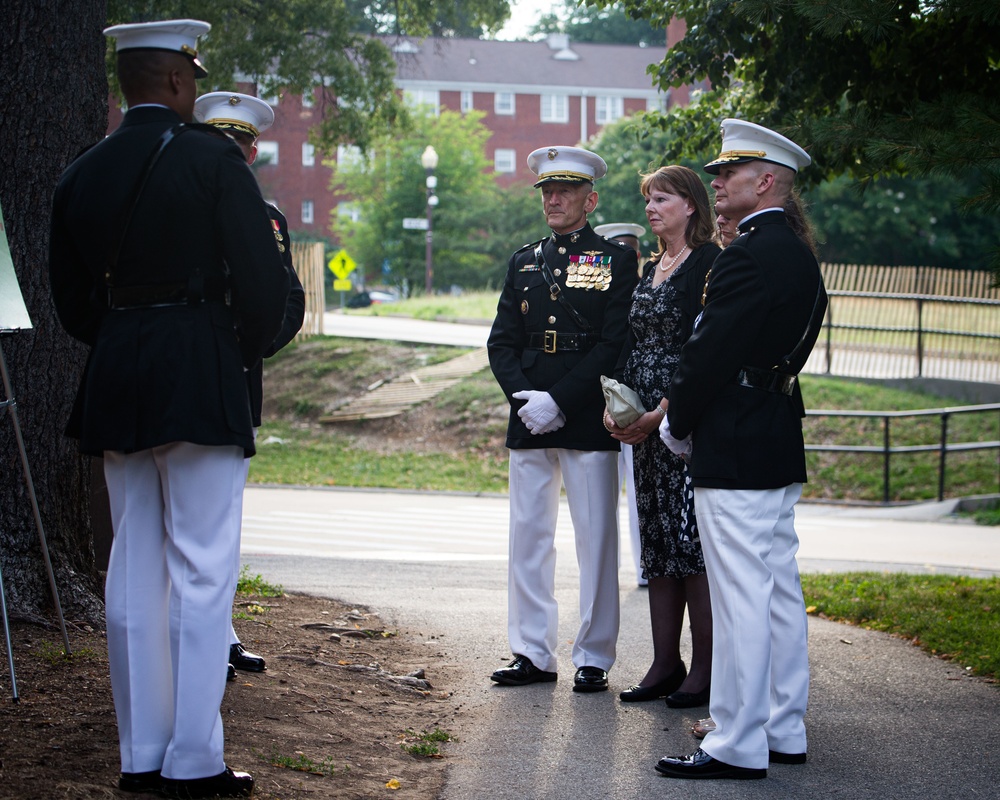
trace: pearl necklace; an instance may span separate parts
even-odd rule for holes
[[[673,258],[667,266],[665,266],[661,263],[659,267],[662,272],[666,273],[671,271],[688,248],[687,243]]]

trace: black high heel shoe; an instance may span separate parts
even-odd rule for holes
[[[619,695],[621,702],[639,702],[660,699],[668,696],[675,692],[685,679],[687,675],[686,666],[681,662],[666,679],[648,687],[635,685],[623,691]]]
[[[709,703],[710,697],[710,685],[699,692],[693,693],[681,691],[676,691],[666,696],[666,706],[673,708],[693,708],[703,706]]]

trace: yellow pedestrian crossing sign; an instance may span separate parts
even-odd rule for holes
[[[346,250],[342,249],[337,254],[332,257],[328,263],[328,267],[335,276],[340,279],[346,279],[348,275],[356,269],[356,264]]]

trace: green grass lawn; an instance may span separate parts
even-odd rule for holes
[[[258,455],[251,460],[250,482],[312,486],[375,487],[410,490],[505,493],[507,489],[506,451],[492,459],[473,453],[458,455],[439,453],[374,453],[356,446],[350,436],[331,436],[322,431],[310,431],[292,427],[286,423],[270,423],[265,426],[266,434],[258,446]],[[268,437],[278,438],[280,442],[267,442]]]
[[[908,639],[929,653],[959,663],[971,674],[996,679],[1000,673],[1000,578],[974,578],[944,575],[913,575],[898,573],[857,572],[833,574],[802,574],[803,591],[809,612],[832,620],[854,624],[867,629],[886,632]]]
[[[355,315],[380,316],[405,316],[419,319],[456,322],[489,322],[495,318],[499,291],[464,292],[460,295],[434,295],[429,297],[422,295],[393,303],[373,305],[363,309],[345,309],[345,313]]]

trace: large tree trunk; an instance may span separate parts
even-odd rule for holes
[[[79,456],[76,444],[63,434],[85,359],[87,349],[67,336],[59,325],[51,302],[47,266],[51,197],[60,174],[79,151],[101,139],[106,129],[108,88],[105,71],[105,0],[5,0],[0,38],[0,200],[15,270],[34,329],[0,337],[17,402],[17,411],[65,617],[96,622],[104,616],[99,577],[96,567],[90,516],[90,459]],[[53,603],[10,414],[0,412],[0,559],[10,616],[51,619]]]

